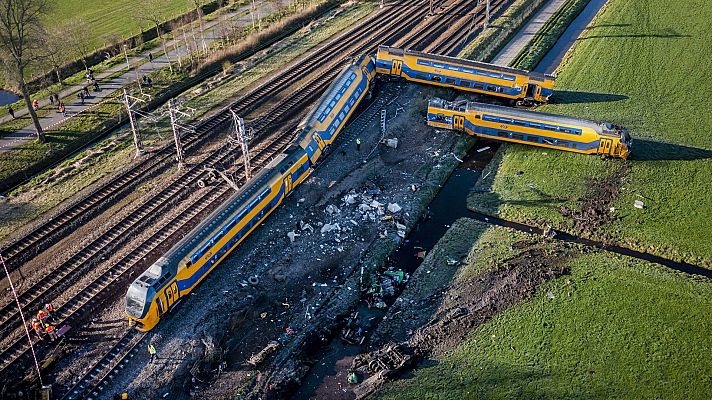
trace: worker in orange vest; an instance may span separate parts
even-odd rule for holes
[[[32,327],[35,332],[41,341],[42,338],[43,340],[43,334],[44,328],[42,323],[37,318],[33,318],[31,324]]]
[[[52,304],[50,303],[46,303],[44,306],[44,310],[47,314],[49,320],[54,322],[56,319],[54,314],[55,310]]]
[[[54,341],[56,338],[57,340],[57,335],[55,331],[55,326],[53,325],[47,325],[44,330],[44,331],[50,338],[50,339]]]
[[[43,309],[39,309],[36,317],[44,324],[46,324],[46,321],[49,316],[49,314]]]

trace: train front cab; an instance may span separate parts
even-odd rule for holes
[[[526,90],[525,99],[529,99],[539,103],[545,103],[549,101],[550,97],[553,93],[555,77],[552,75],[534,72],[531,72]]]

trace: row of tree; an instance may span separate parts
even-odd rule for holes
[[[92,36],[88,26],[81,20],[75,19],[48,26],[43,24],[50,5],[47,0],[0,0],[0,63],[8,83],[20,91],[33,122],[39,140],[44,140],[43,132],[36,113],[32,106],[27,80],[30,71],[45,70],[50,66],[60,84],[63,79],[61,73],[63,65],[80,60],[88,71],[87,56],[94,50]],[[161,10],[162,0],[144,0],[136,8],[136,20],[147,22],[156,32],[164,51],[167,52],[165,37],[160,27],[163,21]],[[198,39],[193,25],[189,34],[193,40],[195,49],[200,47],[203,52],[207,51],[203,31],[203,15],[200,7],[205,0],[192,0],[199,19]],[[116,34],[108,34],[104,38],[108,46],[125,41]],[[182,26],[185,45],[189,48],[184,22],[180,21],[173,27]],[[114,55],[106,53],[107,58]]]

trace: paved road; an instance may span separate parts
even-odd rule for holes
[[[551,0],[546,4],[529,20],[525,26],[521,28],[502,50],[496,55],[492,62],[499,65],[508,66],[512,63],[515,57],[520,53],[523,48],[527,46],[534,36],[551,17],[555,12],[559,10],[566,0]]]
[[[154,58],[152,62],[146,62],[149,50],[138,56],[128,58],[132,68],[129,72],[125,62],[115,66],[104,72],[95,74],[95,78],[99,81],[100,92],[93,92],[90,88],[91,97],[86,100],[83,106],[78,99],[71,103],[66,103],[67,118],[55,111],[39,119],[44,131],[57,126],[81,112],[89,110],[112,96],[115,91],[136,80],[136,69],[140,77],[168,66],[168,58],[175,63],[178,56],[182,57],[187,54],[181,35],[177,40],[179,49],[175,51],[173,39],[165,44],[169,54]],[[219,32],[227,27],[245,26],[253,22],[249,14],[238,16],[248,10],[250,6],[246,5],[233,12],[224,12],[220,17],[204,23],[205,41],[209,44],[220,38]],[[31,124],[21,130],[0,137],[0,153],[11,150],[25,141],[35,138],[34,125]],[[275,6],[267,0],[257,4],[258,15],[264,16],[273,11]],[[58,94],[62,98],[75,94],[86,85],[82,84],[66,88]],[[19,117],[29,114],[23,107],[14,114]],[[48,99],[43,99],[39,101],[41,107],[45,106],[50,103]],[[5,122],[11,119],[9,115],[0,116],[0,122]],[[110,79],[107,78],[123,70],[127,72]],[[292,0],[282,0],[280,4],[288,4]],[[150,51],[155,52],[162,50],[160,46]]]
[[[591,0],[580,14],[569,26],[552,48],[544,57],[540,62],[535,69],[536,72],[552,73],[557,69],[566,53],[597,14],[600,9],[606,4],[607,0]]]

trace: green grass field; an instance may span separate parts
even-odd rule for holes
[[[708,317],[712,303],[712,285],[672,271],[658,265],[604,252],[584,252],[568,262],[572,273],[546,283],[531,300],[505,311],[472,332],[469,338],[449,354],[430,362],[404,379],[387,384],[380,397],[388,399],[561,398],[626,398],[707,399],[712,391],[712,381],[709,375],[712,364],[709,354],[712,349],[712,320]],[[469,258],[458,279],[468,278],[490,267],[500,254],[512,255],[511,244],[528,236],[492,226],[480,239],[475,248],[476,256]]]
[[[705,22],[712,13],[712,3],[695,0],[683,0],[674,7],[662,0],[635,1],[612,0],[579,39],[571,56],[558,71],[556,104],[540,108],[544,111],[617,123],[628,127],[634,141],[632,159],[626,162],[618,160],[603,161],[598,158],[509,144],[493,185],[494,193],[485,201],[476,195],[470,202],[472,208],[488,207],[506,218],[542,224],[549,222],[562,229],[572,230],[572,223],[560,214],[560,206],[577,209],[595,181],[605,181],[612,172],[622,166],[627,171],[619,184],[621,191],[613,203],[616,220],[597,229],[589,236],[615,241],[637,249],[710,267],[712,263],[712,243],[709,239],[712,216],[712,138],[708,131],[712,124],[712,101],[709,95],[712,88],[707,58],[712,51],[712,38]],[[636,199],[644,201],[646,207],[642,210],[632,207]]]
[[[53,1],[45,20],[47,26],[69,20],[74,19],[80,20],[86,24],[87,32],[92,39],[92,44],[98,49],[106,44],[103,38],[110,34],[126,37],[137,34],[151,28],[150,23],[138,18],[141,14],[142,1],[134,0],[96,0],[89,2],[78,0],[71,0],[67,1]],[[159,5],[158,11],[165,21],[189,11],[194,8],[193,0],[171,0],[154,3]],[[207,3],[207,0],[200,0],[201,4]]]

